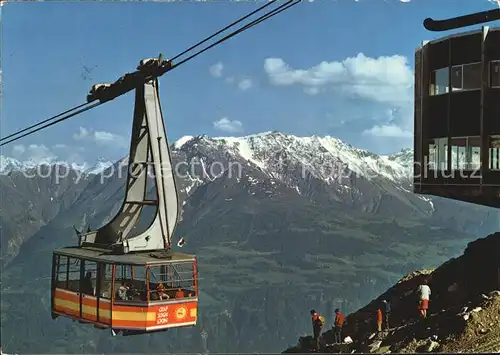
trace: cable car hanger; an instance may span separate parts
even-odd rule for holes
[[[226,35],[217,41],[182,60],[176,63],[174,61],[218,35],[271,5],[279,0],[269,0],[267,3],[207,37],[168,60],[164,60],[162,55],[154,61],[150,59],[141,61],[137,71],[132,73],[128,73],[112,84],[98,84],[93,86],[90,93],[87,97],[87,102],[76,106],[63,112],[1,138],[0,139],[0,147],[32,134],[73,117],[79,114],[92,109],[116,98],[134,89],[139,85],[148,80],[153,80],[191,60],[208,50],[266,20],[302,2],[302,0],[288,0],[272,10],[267,12],[236,30]]]

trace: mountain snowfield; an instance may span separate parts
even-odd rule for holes
[[[43,165],[48,166],[59,165],[66,166],[74,170],[83,172],[89,174],[98,174],[113,165],[113,162],[100,159],[95,164],[90,166],[86,163],[82,164],[78,164],[74,162],[64,161],[51,158],[46,158],[41,160],[35,161],[32,160],[20,161],[14,158],[0,155],[0,175],[6,175],[13,171],[25,171],[36,168]]]
[[[339,139],[329,136],[298,137],[277,132],[268,132],[239,138],[224,137],[210,138],[205,137],[205,141],[209,144],[215,144],[234,155],[238,155],[273,176],[273,168],[278,164],[290,163],[297,164],[314,173],[316,177],[321,178],[327,182],[334,178],[346,168],[358,175],[367,178],[381,176],[394,181],[403,181],[412,177],[413,172],[408,168],[413,166],[413,153],[412,149],[406,149],[396,154],[388,156],[380,156],[362,149],[355,148]],[[185,137],[180,140],[185,142],[181,145],[177,143],[180,148],[190,141]]]

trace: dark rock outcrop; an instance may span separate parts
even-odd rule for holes
[[[459,349],[463,351],[473,351],[479,348],[483,351],[498,351],[500,331],[500,260],[500,232],[469,243],[463,255],[448,261],[435,270],[422,270],[405,276],[396,284],[366,306],[346,318],[342,337],[350,336],[353,340],[352,344],[331,346],[333,335],[331,330],[323,333],[323,352],[335,353],[342,352],[385,352],[446,351],[446,349]],[[421,320],[417,312],[418,298],[415,292],[425,277],[432,291],[427,320]],[[384,299],[391,300],[392,310],[390,320],[391,328],[387,331],[376,334],[376,312]],[[310,352],[308,337],[300,338],[298,345],[284,352]]]

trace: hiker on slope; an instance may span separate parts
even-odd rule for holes
[[[320,337],[323,326],[325,321],[323,317],[318,314],[313,308],[310,312],[311,314],[312,319],[313,333],[314,347],[316,351],[320,351]]]
[[[342,329],[345,317],[344,316],[340,311],[339,309],[335,309],[335,322],[333,331],[334,339],[334,343],[338,343],[338,344],[342,343]]]
[[[389,300],[385,300],[381,301],[383,302],[385,306],[384,313],[385,326],[383,327],[387,330],[389,330],[390,327],[389,322],[389,318],[391,310],[391,305]]]
[[[431,293],[431,289],[428,285],[428,280],[424,279],[422,284],[418,287],[419,301],[419,306],[420,316],[424,319],[426,319],[428,306]]]
[[[380,306],[377,310],[377,330],[378,332],[382,332],[382,328],[383,316],[381,307]]]

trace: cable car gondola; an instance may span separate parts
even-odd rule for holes
[[[78,234],[79,246],[54,249],[52,268],[52,317],[64,316],[83,322],[91,323],[100,328],[111,328],[114,333],[121,332],[126,335],[165,330],[173,327],[194,326],[197,320],[198,290],[197,261],[195,256],[171,251],[171,238],[178,221],[179,206],[170,153],[159,100],[157,72],[167,70],[171,63],[160,59],[142,60],[136,72],[126,75],[113,84],[94,85],[86,101],[109,100],[133,88],[135,92],[135,103],[125,197],[120,210],[110,222],[97,230]],[[140,218],[147,206],[155,207],[154,218],[144,232],[136,232]],[[155,200],[148,199],[148,174],[152,172],[156,192]]]

